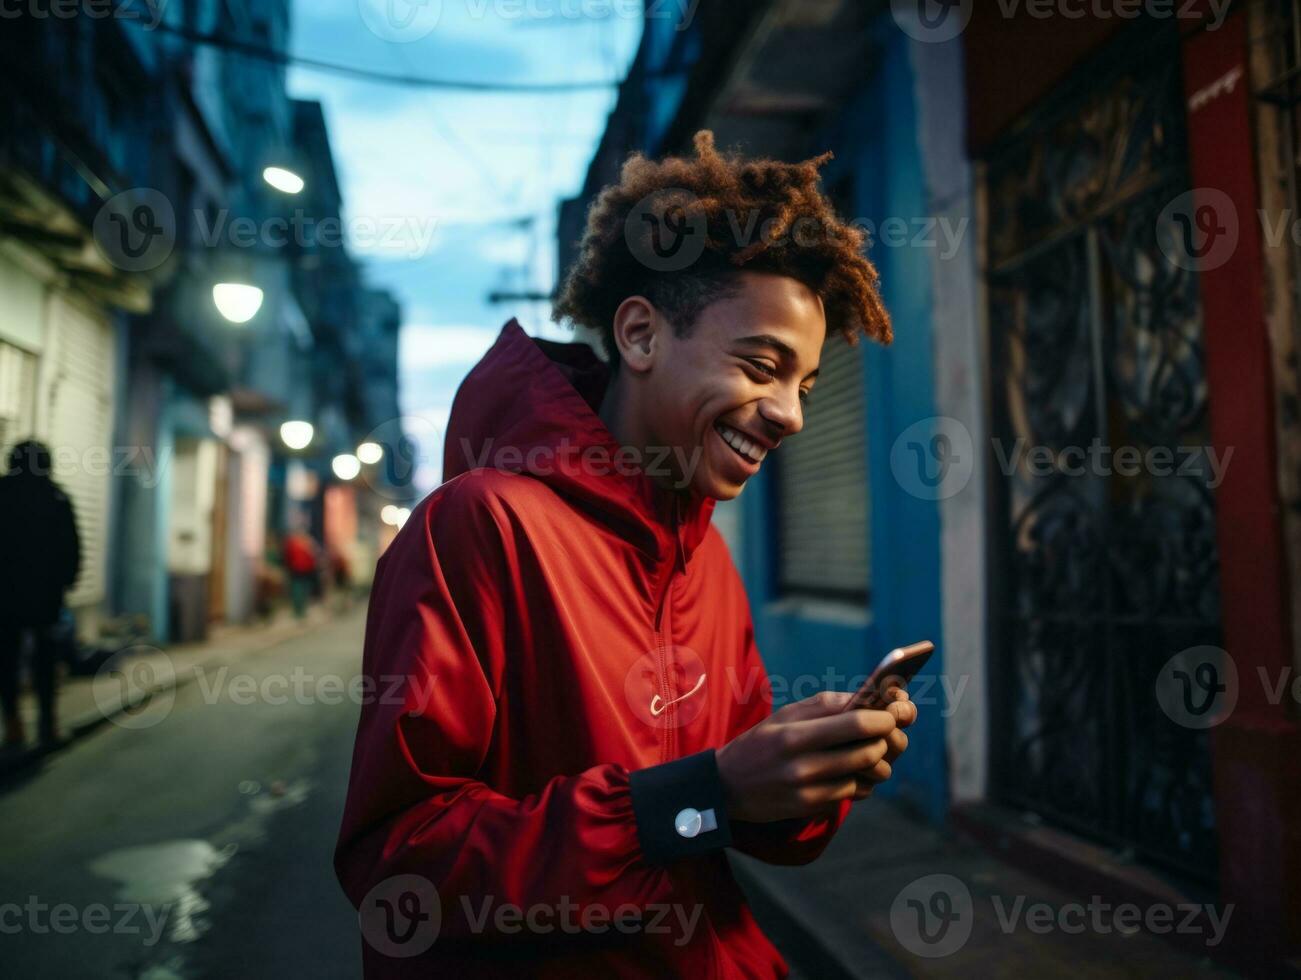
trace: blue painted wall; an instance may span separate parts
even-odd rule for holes
[[[930,637],[938,648],[922,678],[912,688],[922,710],[910,736],[910,748],[889,783],[877,790],[877,795],[903,797],[934,822],[943,822],[947,803],[947,773],[938,679],[943,663],[939,511],[935,503],[913,497],[893,477],[889,460],[894,439],[912,423],[934,415],[930,276],[934,249],[908,244],[890,246],[877,241],[869,253],[880,271],[883,296],[895,324],[895,341],[888,349],[868,343],[863,360],[867,423],[863,479],[870,482],[871,607],[855,618],[852,608],[837,616],[833,607],[817,613],[780,600],[773,590],[775,553],[772,474],[761,474],[742,495],[743,546],[740,565],[751,598],[759,645],[779,695],[788,688],[795,698],[812,692],[806,685],[829,668],[841,677],[863,676],[886,651],[904,643]],[[825,187],[849,169],[855,173],[854,217],[872,221],[876,227],[892,216],[908,222],[904,241],[910,244],[928,214],[906,35],[882,27],[873,75],[832,124],[812,141],[814,152],[832,148],[837,157],[823,168]]]
[[[174,448],[173,380],[153,366],[136,363],[119,375],[117,444],[131,449],[148,448],[154,453],[152,467],[137,459],[138,471],[114,477],[114,538],[109,578],[113,586],[113,614],[146,614],[150,621],[150,642],[164,644],[169,634],[167,549],[172,493],[172,467]]]

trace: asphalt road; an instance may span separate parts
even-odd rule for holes
[[[11,980],[40,977],[144,978],[148,980],[248,977],[360,977],[360,952],[356,916],[335,882],[330,861],[343,799],[358,706],[341,693],[359,670],[364,611],[360,605],[345,617],[240,660],[224,671],[212,669],[136,714],[104,726],[0,788],[0,974]]]

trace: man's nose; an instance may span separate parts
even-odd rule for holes
[[[784,392],[765,399],[759,406],[760,414],[775,433],[775,438],[781,438],[798,433],[803,428],[803,412],[797,388],[794,392]]]

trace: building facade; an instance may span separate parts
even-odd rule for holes
[[[373,464],[345,477],[330,465],[384,422],[396,422],[396,336],[402,313],[390,296],[370,288],[349,254],[340,216],[341,200],[321,106],[289,98],[283,64],[241,53],[238,44],[286,50],[291,28],[288,1],[251,4],[194,0],[160,9],[156,25],[127,17],[8,17],[0,48],[10,92],[0,122],[0,321],[0,450],[35,436],[55,450],[55,478],[72,497],[83,545],[83,569],[67,600],[85,641],[128,619],[158,643],[203,639],[211,624],[245,622],[253,615],[281,533],[302,515],[315,537],[349,558],[363,581],[383,534],[377,499],[405,501],[408,490],[391,488]],[[234,314],[217,300],[220,283],[258,302]],[[288,421],[311,423],[313,438],[291,448],[280,431]],[[299,191],[272,186],[263,172],[277,166],[304,179]],[[324,219],[334,221],[328,243],[315,234]]]

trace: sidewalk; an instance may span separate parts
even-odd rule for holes
[[[0,784],[52,752],[56,752],[124,713],[146,704],[153,693],[164,688],[178,689],[192,682],[205,671],[234,663],[243,656],[256,653],[331,622],[337,613],[324,602],[312,604],[303,620],[295,620],[289,608],[279,609],[269,623],[213,626],[206,641],[162,647],[143,645],[121,665],[127,669],[110,677],[105,670],[94,676],[63,676],[58,684],[56,716],[61,743],[51,749],[36,745],[38,710],[35,695],[28,689],[20,697],[20,710],[29,743],[21,749],[0,749]]]
[[[1144,932],[1124,933],[1115,928],[1109,906],[1096,913],[1090,908],[1091,896],[1069,894],[1045,880],[1027,875],[968,838],[913,819],[891,801],[870,801],[857,805],[824,854],[808,867],[775,867],[733,852],[731,861],[760,924],[783,952],[795,978],[904,977],[937,978],[1018,978],[1026,976],[1119,977],[1232,977],[1238,975],[1161,937]]]

